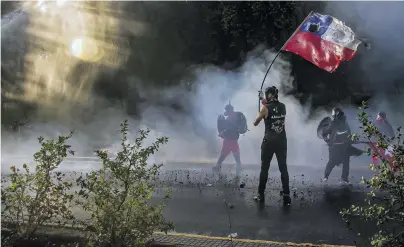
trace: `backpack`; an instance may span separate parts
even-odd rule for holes
[[[245,115],[241,112],[235,112],[236,114],[236,121],[237,129],[239,134],[245,134],[248,130],[247,121]]]
[[[224,131],[225,129],[226,131],[226,119],[222,114],[218,116],[217,123],[217,127],[218,133],[220,133]]]

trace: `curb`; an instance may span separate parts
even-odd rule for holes
[[[342,245],[320,244],[306,243],[284,242],[264,240],[241,239],[226,237],[219,237],[203,235],[171,232],[166,233],[162,232],[155,232],[150,239],[149,238],[151,246],[160,247],[166,246],[173,247],[185,246],[194,247],[271,247],[356,247],[349,245]],[[42,232],[48,235],[56,236],[56,235],[64,237],[68,236],[77,239],[84,239],[83,231],[86,231],[81,227],[77,227],[70,225],[66,225],[63,227],[58,227],[57,224],[48,223],[40,227],[38,233]],[[62,232],[56,231],[54,230],[60,229],[65,230]],[[6,230],[5,227],[2,231]]]
[[[304,243],[284,242],[261,240],[242,239],[223,237],[217,237],[202,235],[193,234],[173,233],[155,233],[152,238],[158,244],[166,244],[178,246],[207,247],[205,246],[216,246],[220,247],[223,246],[248,247],[356,247],[349,245],[338,245],[322,244]]]

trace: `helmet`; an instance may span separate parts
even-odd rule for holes
[[[332,117],[335,119],[336,118],[344,115],[344,113],[340,108],[336,107],[332,109]]]
[[[274,86],[272,86],[265,89],[265,96],[267,99],[269,93],[270,94],[275,98],[278,98],[278,89]]]
[[[225,106],[225,110],[228,111],[234,111],[234,107],[232,106],[230,102]]]

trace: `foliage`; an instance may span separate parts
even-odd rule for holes
[[[208,7],[209,11],[206,11],[207,24],[209,25],[212,35],[215,39],[214,46],[217,48],[213,50],[208,55],[211,60],[206,62],[217,64],[221,64],[224,62],[244,62],[245,57],[244,55],[254,49],[259,45],[264,45],[271,48],[279,49],[296,28],[300,20],[298,16],[298,10],[300,7],[300,3],[290,2],[274,2],[213,2],[204,4],[202,7]]]
[[[143,146],[150,130],[139,130],[139,137],[135,140],[134,144],[129,144],[127,139],[128,131],[128,127],[127,120],[121,124],[121,131],[122,135],[121,144],[121,149],[114,159],[109,158],[105,151],[97,151],[98,156],[102,162],[102,168],[88,174],[85,178],[81,177],[77,180],[82,188],[78,194],[83,198],[82,202],[85,210],[91,213],[91,219],[87,226],[91,233],[89,235],[89,246],[144,246],[147,240],[155,230],[166,231],[172,228],[171,224],[166,222],[162,214],[163,205],[153,205],[149,204],[149,200],[155,187],[154,183],[157,177],[160,166],[155,164],[149,167],[147,163],[148,157],[157,151],[161,145],[166,143],[168,138],[164,137],[158,138],[154,143],[147,147]]]
[[[8,178],[9,185],[2,184],[2,220],[3,224],[11,223],[16,226],[16,239],[30,239],[36,232],[40,226],[51,222],[60,225],[65,224],[68,220],[72,220],[73,216],[70,208],[73,197],[69,192],[73,184],[64,180],[64,174],[60,172],[55,171],[66,157],[70,154],[74,154],[70,146],[66,144],[67,140],[71,137],[72,133],[68,136],[59,136],[57,140],[45,140],[41,136],[38,139],[42,149],[34,154],[36,164],[34,172],[30,171],[28,165],[24,163],[22,171],[14,166],[11,167],[11,174]]]
[[[364,206],[354,205],[347,209],[345,209],[341,212],[346,220],[348,216],[359,217],[367,222],[372,222],[376,223],[378,232],[371,238],[371,245],[378,247],[397,247],[404,246],[404,164],[403,160],[404,156],[404,143],[401,128],[397,128],[397,133],[395,138],[388,138],[381,133],[373,124],[369,119],[368,115],[365,111],[367,108],[364,102],[358,115],[365,138],[369,141],[376,141],[379,148],[387,149],[389,145],[392,145],[392,152],[394,159],[393,164],[389,164],[380,154],[369,149],[367,154],[376,156],[381,160],[380,164],[371,164],[370,167],[376,173],[369,179],[362,179],[362,182],[371,189],[366,198],[366,202]]]

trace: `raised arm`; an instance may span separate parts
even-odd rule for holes
[[[255,126],[257,126],[262,120],[263,119],[267,116],[268,112],[268,110],[266,106],[262,106],[260,111],[253,124]]]

